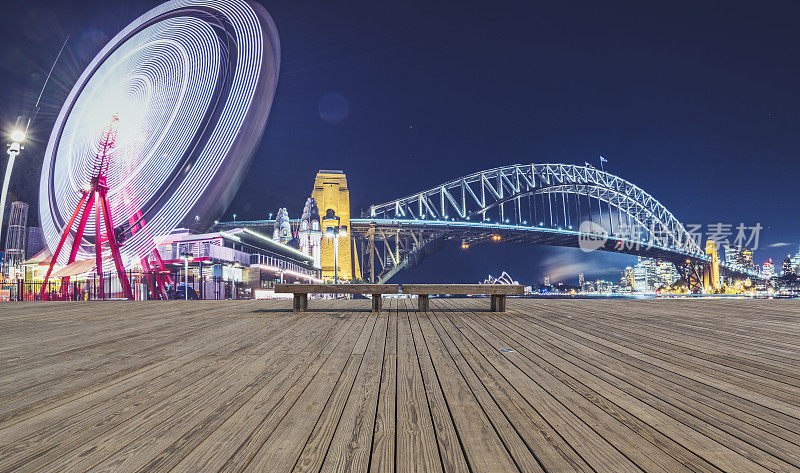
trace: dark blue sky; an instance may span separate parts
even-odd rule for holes
[[[275,20],[282,44],[282,62],[277,94],[264,138],[248,177],[225,217],[262,218],[284,205],[293,217],[300,212],[319,168],[347,171],[354,214],[369,205],[402,196],[477,170],[508,164],[537,162],[596,163],[599,153],[609,158],[607,168],[649,191],[685,223],[763,224],[758,261],[796,251],[800,238],[796,204],[800,199],[800,35],[797,31],[800,3],[786,1],[758,2],[430,2],[313,2],[301,1],[262,1]],[[65,61],[59,64],[34,136],[45,142],[53,119],[77,75],[104,43],[126,24],[158,2],[58,1],[33,0],[4,6],[9,17],[0,53],[0,117],[6,125],[29,107],[64,36],[72,34]],[[573,250],[501,246],[470,249],[469,258],[453,247],[434,257],[408,277],[438,279],[456,274],[469,281],[506,268],[515,278],[528,282],[560,266],[618,278],[610,269],[631,261],[607,255],[588,258]],[[15,171],[12,189],[21,198],[35,203],[42,147],[30,144]]]

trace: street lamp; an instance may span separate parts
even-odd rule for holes
[[[193,261],[193,253],[189,252],[182,252],[180,255],[181,259],[183,259],[185,264],[185,272],[184,277],[185,285],[184,289],[185,295],[185,300],[188,300],[188,272],[189,268],[188,266],[190,261]]]
[[[3,183],[2,192],[0,195],[0,228],[1,230],[4,216],[7,194],[10,182],[10,178],[16,156],[25,148],[22,145],[26,137],[25,132],[21,129],[16,127],[9,136],[11,141],[7,146],[7,153],[9,157]],[[19,125],[19,117],[17,120],[17,126]]]
[[[336,225],[328,226],[325,231],[325,237],[333,240],[334,244],[334,283],[338,285],[338,263],[339,237],[347,237],[347,226],[340,225],[340,217],[336,216],[332,209],[328,209],[323,220],[330,223],[335,222]]]

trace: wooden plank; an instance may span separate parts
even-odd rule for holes
[[[355,294],[398,294],[398,285],[388,284],[275,284],[275,293],[303,293],[307,294],[324,293]]]
[[[500,410],[484,386],[465,362],[458,349],[447,336],[441,337],[434,327],[432,320],[438,318],[435,313],[428,316],[417,316],[417,321],[440,380],[446,380],[443,385],[452,383],[455,389],[445,389],[454,420],[459,430],[466,455],[473,469],[480,471],[515,471],[540,473],[544,471],[508,420]]]
[[[390,473],[395,473],[395,431],[397,380],[397,348],[398,300],[394,298],[391,302],[391,308],[387,318],[387,325],[383,364],[380,383],[380,388],[374,424],[370,465],[369,470]]]
[[[374,321],[372,317],[370,322],[366,318],[363,323],[357,325],[359,332],[350,330],[347,342],[337,346],[294,404],[248,463],[245,471],[289,471],[295,464],[314,428],[325,413],[325,406],[336,406],[347,396],[362,360],[363,355],[353,353],[355,341],[351,335],[357,336]],[[323,417],[323,422],[337,416]],[[326,413],[334,414],[335,407]]]
[[[199,384],[183,390],[165,400],[160,404],[130,419],[108,432],[96,438],[40,470],[49,471],[86,470],[93,466],[96,471],[117,471],[136,470],[158,457],[161,452],[180,440],[185,433],[200,423],[218,418],[214,413],[231,405],[236,408],[262,385],[286,367],[290,355],[276,356],[288,346],[297,343],[308,343],[317,336],[312,332],[305,337],[293,331],[280,332],[280,343],[270,342],[271,348],[260,355],[251,354],[246,351],[229,360],[221,359],[216,362],[220,368],[215,376],[208,376]],[[320,325],[312,329],[318,333],[326,328]]]
[[[800,472],[800,301],[712,300],[544,300],[517,298],[505,314],[486,314],[486,299],[431,299],[429,314],[417,314],[413,299],[386,299],[387,312],[366,314],[361,300],[322,300],[316,312],[292,315],[283,301],[29,303],[0,305],[0,472],[53,471],[361,471],[553,471],[724,472]]]
[[[515,352],[505,353],[499,350],[508,347],[506,343],[498,340],[481,325],[467,318],[463,319],[470,331],[470,339],[479,351],[485,354],[490,363],[534,406],[551,425],[556,425],[559,432],[592,468],[598,471],[633,472],[640,472],[641,469],[604,437],[597,433],[587,421],[557,398],[532,377],[525,365],[520,365]]]
[[[348,335],[356,319],[351,317],[341,321],[340,328],[323,342],[322,350],[318,352],[305,350],[303,355],[314,355],[313,361],[301,372],[286,372],[287,376],[278,379],[276,384],[265,388],[210,435],[175,467],[174,471],[194,472],[199,471],[238,471],[246,465],[255,451],[273,431],[336,347],[341,345],[343,351],[348,344]]]
[[[737,469],[756,470],[752,465],[742,465],[737,453],[774,471],[791,471],[791,465],[763,454],[761,450],[768,451],[777,443],[782,445],[786,452],[792,452],[792,444],[773,437],[756,448],[750,443],[758,443],[765,438],[762,433],[749,429],[747,423],[737,422],[736,430],[747,429],[751,434],[738,439],[721,431],[712,422],[723,426],[722,418],[730,416],[725,412],[716,412],[713,418],[700,413],[700,418],[705,417],[706,421],[700,420],[687,412],[644,392],[645,389],[655,394],[665,392],[657,385],[638,383],[643,389],[636,389],[631,386],[637,379],[634,366],[627,366],[623,371],[615,370],[613,362],[605,360],[600,371],[582,360],[594,360],[603,355],[576,345],[571,351],[564,351],[532,333],[524,333],[525,327],[505,320],[496,319],[504,326],[498,330],[520,333],[543,347],[536,352],[575,377],[579,376],[583,383],[597,390],[650,426],[657,426],[658,432],[647,435],[650,440],[689,467],[695,467],[702,463],[710,462],[723,470]],[[668,398],[684,400],[680,392],[669,392]],[[654,409],[646,409],[635,401],[643,402]],[[610,372],[617,372],[617,377],[604,376]],[[578,372],[572,365],[587,369]],[[573,354],[585,355],[582,359]]]
[[[464,312],[457,314],[446,313],[432,320],[436,323],[437,329],[447,333],[491,395],[523,440],[531,452],[546,471],[564,471],[589,472],[593,471],[579,455],[518,391],[514,389],[513,385],[488,362],[482,353],[473,346],[469,338],[462,330],[459,320]]]
[[[425,391],[432,419],[444,472],[468,472],[470,467],[469,461],[465,455],[464,442],[469,442],[457,431],[452,411],[453,406],[449,405],[443,390],[447,387],[447,381],[442,382],[435,368],[427,347],[426,342],[420,331],[417,313],[409,312],[407,316]],[[455,415],[460,416],[460,412]]]
[[[3,440],[0,449],[0,469],[11,459],[24,463],[26,457],[32,458],[31,467],[46,459],[39,454],[46,451],[51,459],[61,452],[66,452],[130,419],[185,389],[209,377],[219,366],[215,363],[208,363],[209,356],[222,360],[220,356],[231,350],[236,343],[259,337],[266,343],[270,343],[269,333],[254,332],[235,340],[220,339],[219,343],[209,343],[200,354],[194,353],[177,358],[163,369],[155,367],[151,373],[143,373],[137,378],[132,378],[123,383],[100,389],[92,396],[85,396],[43,412],[9,428],[0,430],[0,436]]]
[[[480,284],[402,284],[402,290],[404,294],[430,295],[435,294],[466,295],[520,295],[524,294],[524,287],[520,285],[502,285]]]
[[[723,445],[714,441],[657,410],[645,405],[612,385],[598,380],[592,376],[544,350],[535,350],[526,343],[523,337],[514,337],[518,344],[518,351],[526,355],[542,371],[532,371],[539,376],[549,374],[563,383],[564,388],[552,387],[561,393],[567,393],[567,387],[584,398],[588,403],[574,401],[576,405],[584,404],[583,411],[604,412],[636,434],[626,443],[637,446],[631,449],[614,436],[612,422],[601,422],[601,429],[605,438],[611,438],[627,454],[640,462],[645,461],[634,452],[649,452],[648,459],[657,460],[662,467],[669,467],[673,471],[680,471],[683,467],[677,465],[676,461],[692,466],[698,466],[702,462],[707,462],[722,470],[733,471],[768,471],[740,456]],[[495,333],[515,334],[504,324],[500,327],[495,326]],[[686,448],[697,455],[693,457],[685,452]],[[495,320],[485,320],[487,326]],[[579,377],[583,382],[577,382],[575,376]],[[665,453],[673,458],[664,458]],[[714,471],[707,467],[703,471]],[[592,403],[597,409],[591,408]]]
[[[395,470],[399,472],[443,472],[443,466],[440,458],[430,410],[424,388],[408,315],[408,308],[404,306],[398,315],[397,338],[397,402],[396,437],[396,461]],[[403,303],[409,302],[403,299]]]
[[[313,467],[298,471],[345,472],[366,472],[369,468],[370,456],[383,364],[388,320],[384,314],[378,317],[357,376],[348,397],[334,434],[320,469],[316,463],[311,463]]]

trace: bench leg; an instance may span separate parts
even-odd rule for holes
[[[491,295],[490,311],[495,312],[505,312],[506,300],[506,295]]]
[[[308,294],[302,293],[295,293],[293,296],[293,312],[305,312],[308,307]]]
[[[428,312],[429,310],[429,296],[427,295],[418,295],[418,311],[421,312]]]
[[[381,312],[382,306],[382,299],[381,294],[373,294],[372,297],[372,312]]]

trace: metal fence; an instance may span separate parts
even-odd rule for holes
[[[21,279],[3,281],[0,285],[0,300],[9,301],[79,301],[102,300],[122,300],[124,296],[117,272],[108,272],[103,274],[69,281],[66,285],[59,279],[49,281],[43,293],[41,281],[28,281]],[[190,298],[209,300],[242,299],[252,298],[252,290],[239,282],[228,281],[218,277],[190,277],[187,286],[195,291],[190,293]],[[149,272],[127,271],[126,276],[131,288],[134,300],[156,300],[161,299],[158,283],[158,272]],[[178,272],[160,273],[161,277],[169,276],[174,283],[164,286],[168,299],[185,298],[184,280],[180,278]],[[103,291],[99,290],[102,278]]]

